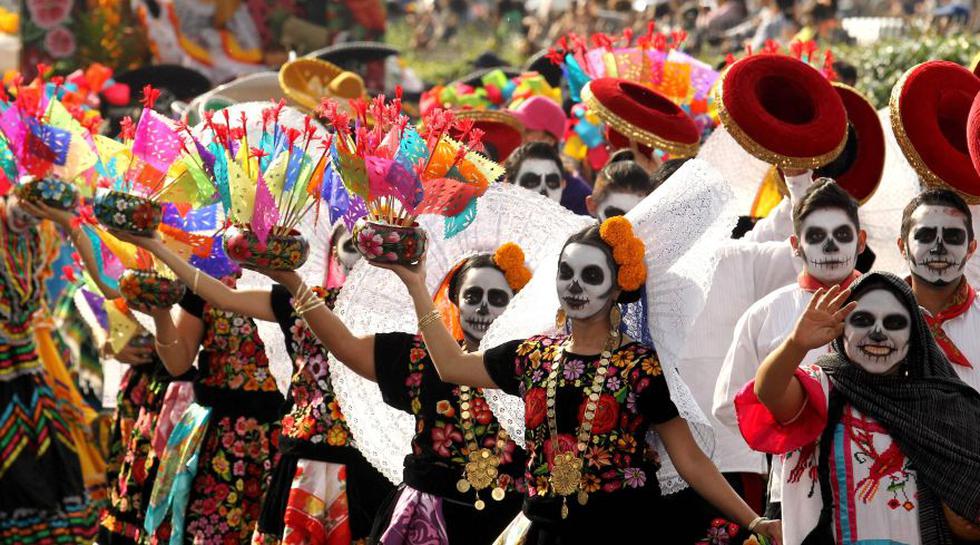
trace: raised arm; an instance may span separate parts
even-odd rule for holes
[[[148,314],[153,318],[156,330],[156,345],[157,353],[169,373],[173,376],[179,376],[188,371],[191,367],[197,355],[204,332],[204,324],[202,320],[182,309],[176,324],[173,321],[170,309],[153,308],[148,310]]]
[[[419,328],[441,381],[475,387],[494,388],[498,387],[491,378],[485,367],[482,352],[466,353],[448,330],[440,318],[425,284],[424,257],[422,262],[412,268],[401,266],[382,266],[396,273],[406,286],[412,299],[419,322]]]
[[[672,462],[680,475],[697,493],[731,519],[740,525],[774,540],[776,544],[781,543],[781,527],[779,522],[761,518],[737,495],[713,463],[695,442],[686,421],[678,416],[666,422],[653,427],[661,438]]]
[[[755,242],[786,241],[793,233],[792,210],[795,203],[803,194],[812,181],[812,170],[790,170],[782,170],[782,174],[790,194],[783,198],[777,206],[765,217],[760,219],[752,230],[745,234],[744,240]]]
[[[191,290],[215,308],[257,319],[268,321],[276,321],[270,302],[269,290],[237,290],[229,287],[220,281],[197,269],[172,251],[158,237],[137,237],[127,233],[113,232],[116,237],[146,249],[168,266]]]
[[[347,327],[325,304],[311,304],[310,297],[314,297],[309,287],[305,285],[300,276],[294,272],[268,273],[293,295],[294,307],[323,346],[340,361],[360,376],[372,381],[377,381],[375,368],[374,347],[374,335],[356,336]]]
[[[800,412],[805,402],[805,393],[801,384],[795,376],[796,370],[809,351],[826,345],[843,333],[845,317],[857,306],[855,302],[841,307],[851,292],[836,285],[829,290],[818,290],[799,319],[792,333],[771,353],[765,358],[756,375],[754,391],[760,402],[767,407],[778,422],[791,422]]]

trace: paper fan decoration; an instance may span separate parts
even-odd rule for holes
[[[573,214],[543,196],[531,195],[517,187],[506,184],[494,184],[477,202],[478,213],[469,228],[453,237],[432,236],[427,257],[427,285],[432,293],[442,283],[446,275],[465,258],[481,253],[492,253],[505,242],[515,242],[524,250],[526,261],[534,274],[557,261],[561,245],[568,236],[590,225],[594,219]],[[377,385],[358,376],[331,356],[330,373],[336,394],[359,449],[371,463],[393,482],[401,482],[404,456],[410,452],[410,441],[414,431],[413,417],[384,404]],[[334,310],[355,335],[399,331],[415,333],[417,326],[411,300],[402,284],[391,272],[360,262],[349,275]],[[419,218],[420,225],[438,234],[439,216],[424,215]],[[534,214],[526,213],[533,208]]]
[[[676,368],[686,335],[703,307],[705,294],[713,273],[717,248],[727,237],[736,220],[731,195],[720,174],[702,161],[693,158],[662,186],[627,214],[635,233],[646,245],[645,260],[648,272],[645,288],[645,304],[640,305],[645,312],[624,312],[624,322],[631,337],[652,343],[664,368],[673,401],[692,429],[703,450],[711,456],[714,440],[709,425],[680,376]],[[483,350],[517,339],[555,332],[555,315],[560,306],[555,286],[558,258],[557,253],[554,259],[538,269],[530,283],[513,298],[507,309],[491,326],[481,343]],[[495,414],[517,443],[524,445],[524,407],[522,399],[494,390],[486,392],[487,400]],[[657,477],[666,491],[676,491],[686,486],[670,465],[668,457],[654,436],[650,442],[659,447],[663,466]]]

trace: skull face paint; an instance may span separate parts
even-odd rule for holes
[[[603,251],[591,245],[576,243],[566,245],[560,257],[557,280],[557,290],[560,302],[568,317],[574,319],[584,319],[592,317],[604,309],[610,300],[615,287],[614,276],[609,259]]]
[[[526,189],[537,192],[556,202],[560,202],[563,193],[562,180],[562,173],[558,165],[550,159],[529,158],[522,161],[514,182]]]
[[[15,200],[8,200],[6,205],[7,211],[7,223],[9,228],[15,232],[23,232],[39,224],[40,220],[26,211],[19,205],[19,201]]]
[[[342,233],[338,237],[334,247],[334,251],[338,261],[342,267],[345,275],[349,273],[360,259],[361,255],[356,250],[353,243],[353,237],[345,227]]]
[[[885,374],[893,370],[907,356],[911,334],[911,318],[908,311],[890,290],[876,289],[869,292],[857,299],[857,306],[846,319],[843,336],[845,352],[850,360],[871,374]]]
[[[478,343],[483,337],[494,320],[502,314],[513,296],[513,292],[507,283],[504,274],[494,267],[479,267],[467,270],[460,284],[458,299],[461,327],[468,339]]]
[[[805,262],[805,269],[809,275],[826,284],[833,284],[843,281],[853,272],[858,252],[858,239],[855,225],[843,210],[827,208],[815,210],[804,219],[799,237],[799,247]]]
[[[937,286],[944,286],[960,279],[969,256],[969,243],[966,225],[966,216],[954,208],[940,205],[924,205],[918,207],[911,216],[911,227],[907,238],[905,252],[910,269],[915,276],[928,283]]]
[[[634,193],[622,192],[610,192],[597,207],[597,216],[600,222],[612,217],[624,215],[631,210],[646,197]]]

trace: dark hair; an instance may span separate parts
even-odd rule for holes
[[[856,200],[831,178],[822,177],[813,181],[800,200],[793,207],[793,220],[794,232],[799,236],[803,221],[812,213],[820,209],[838,209],[843,211],[854,224],[856,229],[860,230],[860,221],[858,215],[859,206]]]
[[[676,171],[688,161],[690,160],[690,157],[686,158],[676,158],[665,161],[655,172],[651,174],[651,182],[653,186],[653,190],[655,190],[665,183]]]
[[[609,192],[627,192],[645,196],[650,194],[655,188],[650,177],[640,165],[633,161],[619,161],[607,165],[603,168],[593,187],[592,197],[596,201],[604,200]]]
[[[814,169],[813,176],[819,178],[828,178],[835,179],[839,176],[847,172],[854,164],[858,157],[858,143],[856,133],[852,125],[848,122],[847,129],[847,135],[844,148],[838,156],[830,162],[818,168]]]
[[[967,203],[960,195],[953,191],[945,189],[929,189],[918,194],[907,204],[903,211],[901,227],[901,239],[907,241],[912,225],[911,217],[917,208],[926,205],[934,205],[951,207],[964,214],[969,242],[974,240],[974,232],[972,222],[972,213]]]
[[[607,263],[614,274],[613,285],[618,287],[618,279],[619,266],[615,261],[610,246],[600,237],[600,224],[595,224],[584,229],[570,236],[566,241],[562,249],[562,254],[567,246],[574,243],[589,245],[600,249],[606,257]],[[645,286],[641,286],[637,290],[629,291],[621,291],[616,303],[627,304],[635,302],[639,300]]]
[[[542,142],[532,142],[523,145],[516,149],[509,157],[504,164],[505,170],[505,181],[509,183],[516,183],[515,178],[519,170],[522,163],[527,159],[545,159],[553,161],[557,166],[560,172],[564,173],[565,171],[560,155],[553,145]]]
[[[608,166],[614,163],[622,161],[635,161],[635,157],[633,151],[627,148],[622,148],[617,150],[610,155],[608,160],[605,166]]]
[[[843,83],[850,85],[856,83],[858,76],[857,68],[853,65],[845,61],[839,60],[835,60],[832,65],[834,71],[837,75],[839,80]]]
[[[493,254],[487,253],[482,253],[466,259],[464,264],[455,271],[449,281],[448,294],[450,301],[457,306],[459,305],[458,297],[462,282],[466,274],[470,270],[480,268],[493,268],[503,273],[503,272],[496,264],[493,259]]]

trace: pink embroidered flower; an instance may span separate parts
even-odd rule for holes
[[[28,0],[27,5],[31,20],[39,27],[46,30],[51,28],[63,22],[67,17],[72,8],[73,0]]]
[[[457,442],[461,442],[463,438],[462,434],[457,430],[453,424],[448,423],[443,427],[436,427],[432,429],[431,436],[433,449],[441,456],[447,458],[451,456],[450,448]]]
[[[62,26],[57,26],[49,31],[45,37],[44,41],[45,49],[55,58],[63,58],[71,56],[76,51],[76,41],[74,35],[66,28]]]
[[[627,486],[633,488],[639,488],[645,485],[646,477],[645,473],[640,468],[626,468],[624,472],[624,481]]]

